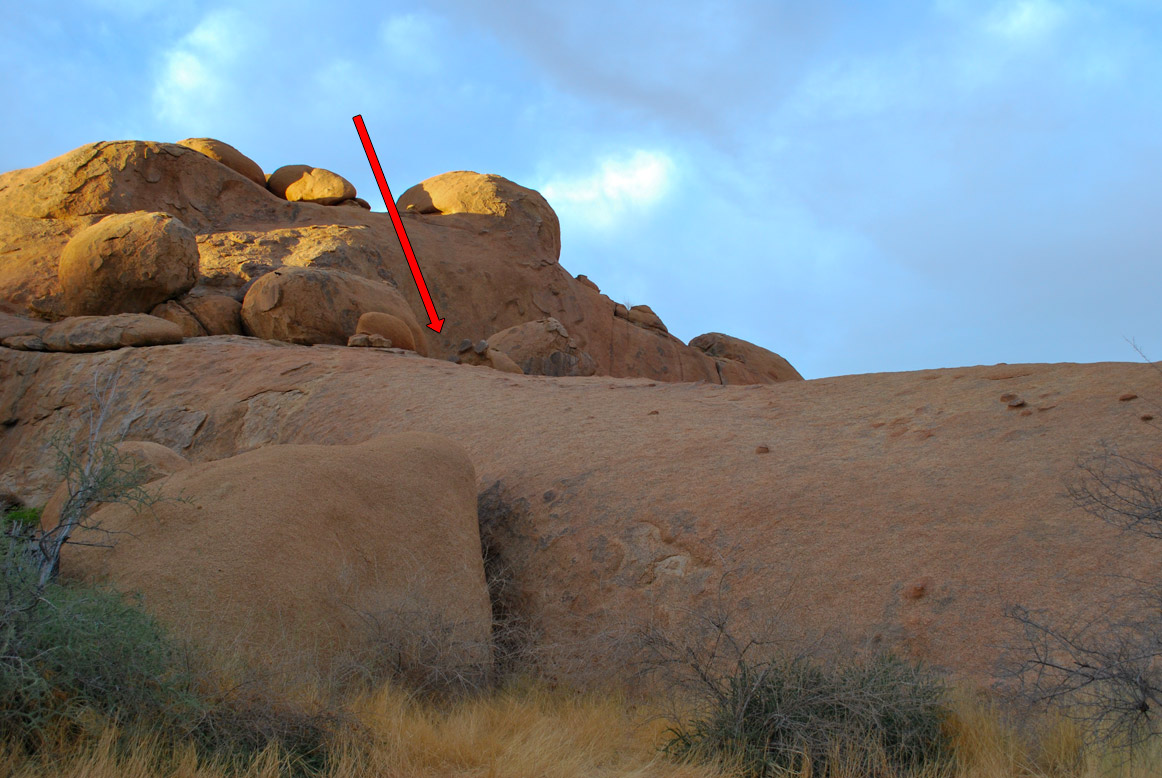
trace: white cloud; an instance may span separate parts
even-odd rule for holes
[[[986,21],[986,29],[995,34],[1014,41],[1027,41],[1040,40],[1053,33],[1065,21],[1066,11],[1062,6],[1050,0],[1021,0],[1017,2],[1007,2],[997,6]]]
[[[659,151],[638,150],[628,157],[609,158],[602,161],[597,170],[588,175],[572,178],[560,177],[552,178],[539,189],[558,213],[567,214],[592,226],[603,228],[613,227],[627,212],[649,208],[659,202],[671,189],[676,166],[668,155]]]
[[[185,126],[195,125],[206,115],[219,106],[230,81],[225,71],[235,61],[246,43],[241,36],[244,26],[238,12],[221,11],[209,14],[173,48],[165,54],[163,67],[154,84],[153,101],[158,115],[168,121]]]

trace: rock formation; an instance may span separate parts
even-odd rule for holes
[[[472,464],[461,447],[437,435],[409,433],[376,438],[355,446],[286,445],[266,447],[217,461],[193,464],[152,483],[160,501],[140,513],[120,504],[98,509],[90,523],[102,529],[77,532],[77,541],[101,544],[116,532],[113,548],[66,544],[60,561],[63,576],[108,579],[124,591],[141,592],[143,605],[182,634],[213,650],[244,657],[249,664],[306,680],[342,674],[345,664],[374,662],[374,654],[400,650],[416,629],[447,630],[449,662],[478,665],[481,673],[489,671],[491,618],[477,528],[475,478]]]
[[[522,376],[379,350],[297,346],[222,335],[168,346],[91,354],[50,354],[0,349],[0,490],[16,493],[26,504],[43,504],[57,484],[51,440],[60,429],[81,429],[92,379],[122,369],[121,394],[108,424],[128,427],[128,438],[164,444],[196,464],[210,468],[191,494],[208,500],[229,484],[242,489],[236,453],[294,450],[285,444],[345,448],[385,435],[422,431],[455,440],[474,466],[483,532],[513,572],[520,611],[541,632],[547,652],[582,647],[591,660],[617,624],[651,622],[681,635],[690,612],[723,605],[747,620],[781,616],[789,633],[833,629],[858,642],[894,648],[960,675],[987,683],[1000,646],[1013,636],[1001,610],[1015,602],[1061,617],[1119,594],[1122,585],[1105,571],[1156,581],[1162,569],[1154,546],[1118,532],[1076,509],[1063,492],[1079,453],[1113,438],[1128,451],[1154,451],[1158,437],[1144,402],[1159,382],[1148,364],[1008,365],[854,376],[741,387],[681,384],[635,379]],[[357,489],[395,472],[369,455],[329,473],[334,482]],[[254,486],[263,502],[294,486],[304,467],[298,459],[273,469]],[[310,514],[298,517],[291,542],[329,549]],[[330,566],[332,557],[315,552],[311,558]]]
[[[113,292],[98,294],[102,313],[154,311],[177,322],[187,335],[200,330],[171,301],[188,311],[208,335],[240,331],[231,311],[219,305],[224,321],[211,327],[192,301],[231,298],[240,303],[262,276],[289,266],[344,273],[396,288],[422,331],[415,344],[436,359],[456,359],[464,339],[476,344],[510,328],[553,317],[570,335],[578,365],[548,369],[585,376],[591,358],[593,374],[670,381],[765,383],[781,379],[737,361],[720,370],[721,360],[674,338],[647,305],[627,309],[608,298],[587,278],[576,279],[558,264],[561,238],[558,219],[543,197],[502,177],[461,171],[437,176],[405,191],[399,199],[403,219],[444,326],[438,334],[426,327],[427,317],[388,215],[368,211],[342,177],[307,166],[284,166],[270,175],[271,190],[255,187],[255,171],[239,151],[212,139],[189,139],[183,145],[132,141],[89,144],[35,168],[0,174],[0,241],[6,252],[0,267],[0,300],[6,312],[52,320],[78,311],[69,292],[90,285],[66,286],[71,271],[61,257],[70,240],[97,224],[138,211],[166,214],[193,232],[197,251],[197,284],[187,291],[186,281],[157,283],[145,298],[123,301]],[[343,344],[355,333],[346,323],[346,313],[327,313],[326,336],[283,334],[287,337]],[[261,326],[248,332],[280,338]],[[361,208],[320,204],[352,202]]]

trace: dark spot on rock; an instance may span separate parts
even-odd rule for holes
[[[1154,416],[1150,414],[1144,414],[1139,418],[1143,421],[1147,421],[1146,422],[1154,420]]]
[[[1138,395],[1131,393],[1125,393],[1118,398],[1121,402],[1131,401],[1138,398]]]
[[[767,454],[770,450],[768,446],[764,445],[760,445],[756,447],[755,452],[757,454]]]
[[[543,493],[543,499],[545,503],[553,501],[556,497],[555,491],[551,489]]]
[[[652,410],[646,415],[658,415],[659,413],[660,412],[656,410]]]
[[[1021,408],[1027,405],[1025,401],[1019,398],[1014,398],[1008,402],[1008,408]]]

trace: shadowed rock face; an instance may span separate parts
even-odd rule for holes
[[[50,354],[0,350],[0,486],[36,505],[57,484],[49,441],[58,429],[78,429],[92,376],[121,366],[123,394],[109,425],[129,422],[128,437],[164,444],[196,464],[275,444],[349,445],[408,430],[443,435],[461,446],[476,469],[476,492],[490,495],[487,533],[515,565],[516,601],[556,650],[601,648],[597,635],[623,621],[652,620],[680,635],[689,611],[724,604],[750,620],[784,614],[795,630],[840,630],[851,639],[898,649],[970,678],[986,682],[1001,645],[1014,636],[1000,612],[1013,602],[1061,616],[1120,595],[1124,582],[1105,573],[1155,580],[1162,571],[1156,546],[1118,532],[1075,509],[1063,491],[1079,453],[1109,438],[1128,450],[1156,457],[1157,431],[1142,418],[1155,412],[1145,399],[1158,394],[1159,377],[1148,365],[1006,365],[856,376],[743,387],[673,384],[639,379],[521,376],[373,349],[292,346],[238,337],[214,337],[176,345],[93,354]]]
[[[109,215],[148,211],[175,217],[195,234],[199,281],[187,297],[229,296],[241,301],[250,284],[267,273],[288,266],[341,271],[396,287],[422,329],[416,349],[437,358],[454,358],[462,341],[476,342],[508,328],[553,317],[567,330],[578,352],[590,355],[597,375],[693,382],[768,383],[770,374],[733,361],[724,371],[717,359],[674,338],[647,305],[627,310],[599,292],[594,283],[574,278],[558,264],[561,239],[558,218],[541,195],[498,176],[459,171],[437,176],[409,189],[400,197],[401,214],[438,312],[447,321],[439,334],[426,327],[428,318],[388,215],[350,206],[287,201],[254,184],[254,172],[231,147],[216,148],[220,160],[178,144],[128,141],[89,144],[35,168],[0,174],[0,243],[6,251],[0,265],[0,301],[8,312],[54,320],[70,312],[61,284],[61,255],[70,238]],[[347,203],[353,193],[340,186],[329,193]],[[170,301],[150,297],[145,312]],[[343,343],[355,332],[351,329],[330,340]],[[198,149],[214,150],[199,138]]]

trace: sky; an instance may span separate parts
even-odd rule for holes
[[[499,174],[545,195],[562,220],[562,265],[627,305],[648,304],[683,341],[714,330],[743,338],[784,355],[806,378],[998,363],[1131,361],[1162,356],[1162,0],[891,0],[716,2],[370,2],[267,0],[239,3],[137,0],[0,1],[0,170],[30,167],[95,140],[215,137],[234,145],[268,171],[299,162],[333,170],[351,180],[376,211],[384,209],[351,119],[362,113],[394,194],[450,169]]]

